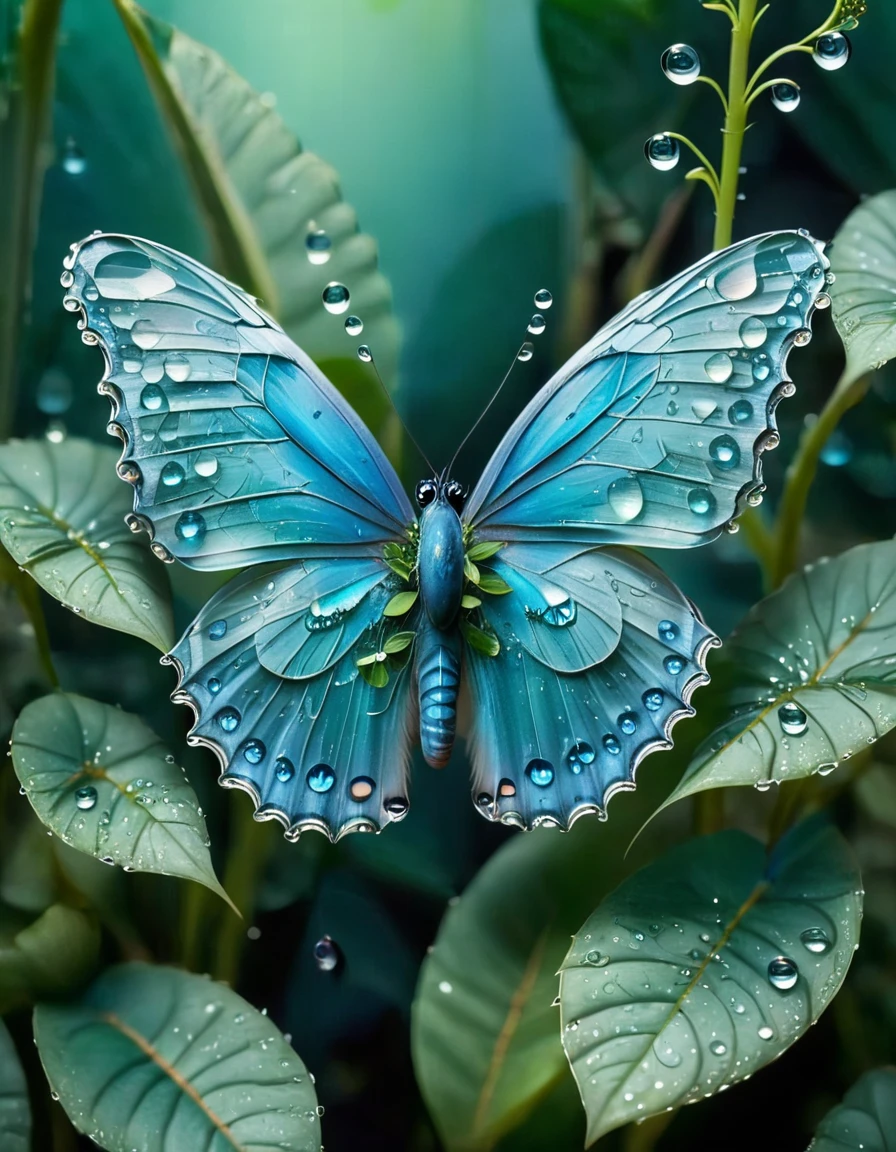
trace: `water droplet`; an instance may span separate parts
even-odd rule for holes
[[[295,771],[292,763],[287,757],[278,757],[275,762],[275,774],[278,781],[282,783],[287,783],[293,778]]]
[[[175,353],[166,357],[164,364],[164,368],[165,372],[172,381],[180,383],[186,381],[190,376],[192,367],[191,363],[187,356]]]
[[[739,464],[741,456],[739,445],[735,439],[729,435],[723,434],[713,439],[709,447],[710,456],[718,469],[727,471],[735,468]]]
[[[353,800],[360,802],[367,799],[372,795],[375,788],[375,783],[371,778],[364,776],[360,776],[351,781],[349,792]]]
[[[752,360],[752,374],[755,381],[760,383],[765,381],[770,374],[771,366],[769,358],[766,353],[757,353]]]
[[[439,983],[438,987],[440,992],[444,994],[451,994],[453,990],[453,987],[449,981],[444,980]]]
[[[689,85],[695,82],[701,74],[701,64],[699,56],[695,49],[686,44],[678,43],[672,45],[664,51],[661,60],[662,71],[669,80],[678,85]]]
[[[733,370],[733,363],[730,356],[725,353],[718,353],[706,360],[704,367],[709,379],[716,383],[724,383],[731,377]]]
[[[264,759],[266,752],[266,748],[263,742],[257,739],[253,739],[248,741],[243,745],[242,752],[244,759],[249,763],[255,765],[259,764]]]
[[[185,476],[184,470],[178,462],[174,461],[169,461],[163,468],[160,474],[160,480],[162,485],[169,488],[177,488],[183,483]]]
[[[371,350],[368,345],[359,345],[357,352],[358,358],[362,361],[367,363],[371,362],[373,358]]]
[[[72,136],[68,136],[62,154],[62,167],[69,176],[78,176],[83,175],[87,168],[87,162],[85,154],[77,144]]]
[[[517,359],[522,362],[527,362],[532,358],[534,351],[534,347],[532,343],[527,341],[523,343],[517,355]]]
[[[577,741],[571,748],[567,756],[567,763],[571,770],[575,774],[579,774],[583,768],[591,764],[595,758],[595,753],[593,748],[589,743],[582,741]]]
[[[213,677],[208,680],[207,685],[208,690],[211,694],[216,695],[221,690],[222,684],[219,678]]]
[[[727,1046],[721,1041],[716,1040],[710,1044],[710,1050],[714,1056],[724,1056],[727,1052]]]
[[[344,325],[346,333],[351,336],[358,336],[363,330],[363,321],[357,316],[351,315],[346,318]]]
[[[332,282],[324,288],[322,295],[322,301],[326,310],[332,314],[337,315],[347,311],[350,301],[350,293],[346,286],[337,282]]]
[[[73,391],[71,380],[67,374],[57,367],[49,367],[41,376],[37,385],[35,400],[40,411],[48,415],[59,415],[67,411],[72,402]]]
[[[680,629],[674,622],[667,620],[661,620],[657,626],[658,635],[659,639],[666,643],[671,644],[680,636]]]
[[[742,323],[739,330],[740,338],[745,347],[752,349],[760,347],[767,340],[768,331],[763,321],[757,317],[748,317]]]
[[[525,770],[526,774],[533,784],[539,787],[547,787],[553,782],[554,776],[554,770],[552,765],[547,760],[536,758],[530,761]]]
[[[668,655],[664,661],[664,668],[670,675],[675,676],[681,673],[685,665],[685,661],[680,657],[676,655]]]
[[[644,497],[640,482],[635,476],[625,476],[611,483],[608,490],[607,497],[611,508],[623,522],[629,522],[640,514],[644,505]]]
[[[800,936],[801,943],[810,952],[814,954],[823,955],[830,951],[833,946],[832,942],[827,935],[824,929],[817,927],[813,927],[803,931]]]
[[[744,424],[751,420],[754,411],[753,406],[747,399],[739,399],[729,407],[728,414],[729,421],[733,424],[738,425]]]
[[[335,772],[327,763],[319,763],[310,769],[306,776],[306,783],[314,792],[321,793],[328,792],[333,786],[335,782]],[[283,762],[289,765],[289,760]]]
[[[816,41],[813,53],[813,60],[819,67],[829,71],[837,70],[849,62],[851,51],[851,44],[848,38],[840,32],[831,32],[822,36]]]
[[[696,488],[689,491],[687,498],[688,507],[694,514],[702,516],[711,514],[715,508],[715,499],[710,491],[704,488]]]
[[[676,167],[680,158],[680,147],[678,141],[665,133],[660,133],[651,137],[645,142],[644,149],[645,155],[651,166],[660,171],[667,171]]]
[[[325,935],[313,945],[313,954],[316,965],[320,971],[329,972],[335,970],[339,963],[340,956],[338,948],[330,936]]]
[[[666,412],[670,416],[674,416],[678,413],[679,409],[679,405],[674,401],[670,401],[667,406]]]
[[[77,789],[74,794],[77,807],[82,810],[91,810],[96,804],[98,796],[96,788],[91,785],[86,785]]]
[[[543,311],[548,309],[552,306],[553,300],[551,293],[546,289],[539,289],[534,296],[534,302],[537,308]]]
[[[811,342],[812,336],[811,330],[807,328],[803,328],[796,331],[793,338],[796,346],[801,347],[805,347]]]
[[[218,469],[218,461],[216,456],[210,452],[201,452],[194,462],[193,466],[195,473],[204,478],[208,478],[214,476]]]
[[[559,627],[564,627],[574,622],[576,618],[576,604],[570,597],[566,597],[554,604],[549,604],[537,613],[537,618],[552,626]]]
[[[771,961],[768,966],[768,980],[777,990],[785,991],[792,989],[796,985],[799,975],[798,968],[794,961],[784,956],[779,956]]]
[[[234,707],[226,707],[217,713],[216,719],[222,730],[229,733],[235,731],[239,725],[241,720],[241,715]]]
[[[211,640],[220,640],[225,636],[228,626],[226,620],[220,619],[210,624],[208,631],[208,635]]]
[[[141,405],[149,411],[158,411],[167,406],[165,393],[162,388],[155,384],[150,384],[143,388],[140,398]]]
[[[645,706],[649,711],[657,711],[662,707],[664,700],[664,694],[658,687],[647,691],[643,694],[642,699]]]
[[[530,320],[527,329],[529,333],[538,335],[545,331],[546,323],[544,316],[537,312]]]
[[[206,532],[206,525],[204,517],[198,512],[188,511],[181,514],[175,524],[175,533],[179,539],[194,546],[200,545]]]
[[[806,714],[795,702],[791,701],[779,706],[778,714],[781,727],[785,734],[792,736],[802,736],[807,729],[808,719]]]
[[[637,718],[635,714],[631,712],[624,712],[617,718],[617,725],[624,734],[629,735],[634,734],[637,728]]]
[[[593,966],[603,967],[608,964],[610,959],[609,955],[605,955],[596,950],[589,950],[584,957],[585,962]]]
[[[766,1025],[759,1028],[758,1031],[758,1036],[762,1039],[767,1041],[772,1039],[774,1035],[774,1032],[772,1028]]]
[[[787,82],[774,85],[771,89],[771,99],[774,106],[781,112],[788,113],[795,111],[799,105],[801,96],[799,87],[795,84]]]
[[[153,349],[161,339],[162,334],[150,320],[143,319],[136,322],[130,330],[130,337],[134,344],[144,350]]]
[[[611,734],[608,734],[603,737],[603,746],[610,755],[618,755],[621,751],[621,744],[615,735]]]
[[[322,229],[317,229],[308,232],[305,240],[306,254],[310,263],[316,265],[323,265],[330,259],[332,244],[330,237]]]

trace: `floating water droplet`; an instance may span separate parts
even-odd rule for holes
[[[687,498],[688,507],[694,514],[702,516],[711,514],[715,508],[715,499],[712,494],[708,489],[700,488],[696,488],[689,491]]]
[[[788,957],[780,956],[772,960],[768,966],[768,980],[777,990],[785,991],[789,990],[796,985],[799,975],[796,963]]]
[[[617,719],[617,724],[619,728],[624,734],[629,735],[634,734],[637,728],[637,718],[635,714],[631,712],[623,712]]]
[[[208,478],[214,475],[218,469],[218,461],[216,456],[210,452],[202,452],[194,461],[193,466],[195,473],[204,478]]]
[[[641,512],[644,506],[644,498],[642,488],[637,476],[625,476],[611,483],[608,489],[607,496],[610,506],[622,522],[628,522],[637,517]]]
[[[69,176],[78,176],[83,175],[87,168],[87,160],[85,154],[77,144],[73,137],[69,136],[66,141],[62,153],[62,167]]]
[[[309,263],[316,265],[325,264],[331,257],[332,241],[324,230],[316,229],[307,233],[305,241],[306,253]]]
[[[340,955],[338,948],[330,936],[325,935],[313,945],[313,955],[317,968],[324,972],[330,972],[336,969],[339,963]]]
[[[211,677],[207,683],[207,687],[210,693],[214,695],[220,691],[222,686],[220,679],[216,677]]]
[[[373,358],[371,350],[368,345],[359,345],[357,352],[358,358],[362,361],[367,363],[371,362]]]
[[[192,366],[190,361],[187,356],[180,354],[173,354],[166,357],[164,364],[164,368],[165,372],[172,381],[180,383],[185,381],[190,377]]]
[[[534,758],[528,764],[525,770],[526,774],[533,784],[539,787],[547,787],[554,781],[554,770],[552,765],[548,761],[538,758]]]
[[[375,788],[375,783],[371,778],[364,776],[360,776],[351,781],[349,792],[353,800],[360,802],[367,799],[372,795]]]
[[[740,338],[745,347],[752,349],[760,347],[767,339],[768,331],[763,321],[757,317],[747,317],[742,323],[739,330]]]
[[[96,804],[98,796],[96,788],[91,785],[86,785],[77,789],[74,794],[76,806],[82,810],[91,810]]]
[[[358,336],[363,330],[363,323],[361,319],[355,315],[351,315],[346,318],[344,325],[346,333],[351,336]]]
[[[546,325],[545,317],[537,312],[530,320],[527,330],[530,333],[538,335],[544,332]]]
[[[260,763],[264,758],[266,754],[266,748],[263,742],[257,739],[253,739],[246,742],[243,746],[242,751],[244,759],[249,763],[255,765]]]
[[[848,38],[840,32],[830,32],[820,37],[815,44],[813,54],[813,60],[819,67],[829,71],[838,70],[847,64],[851,55],[851,44]]]
[[[175,533],[179,539],[194,546],[200,545],[205,535],[206,529],[206,523],[204,517],[197,511],[188,511],[181,514],[175,524]]]
[[[543,311],[548,309],[552,306],[553,300],[551,293],[546,289],[539,289],[534,296],[534,302],[537,308]]]
[[[795,702],[791,701],[779,706],[778,714],[781,727],[785,734],[792,736],[801,736],[807,731],[808,719],[806,713]]]
[[[163,486],[170,488],[177,488],[182,484],[185,478],[185,472],[181,465],[175,461],[169,461],[163,468],[160,474],[160,481]]]
[[[236,730],[241,721],[241,715],[234,707],[226,707],[217,713],[216,719],[220,727],[226,732],[232,732]]]
[[[833,946],[832,942],[827,935],[824,929],[819,927],[813,927],[803,931],[800,936],[801,944],[811,953],[819,955],[823,955],[830,951]]]
[[[771,89],[771,99],[774,106],[781,112],[788,113],[795,111],[800,103],[801,96],[799,87],[795,84],[787,82],[774,85]]]
[[[68,410],[72,402],[73,390],[71,381],[68,375],[60,369],[55,367],[50,367],[43,372],[37,385],[35,400],[40,411],[48,415],[60,415]]]
[[[322,300],[325,309],[332,314],[337,315],[347,311],[350,301],[350,293],[346,286],[337,282],[332,282],[323,289]]]
[[[712,440],[709,447],[710,456],[717,468],[721,470],[732,470],[739,464],[741,456],[739,445],[735,439],[729,435],[724,434]]]
[[[617,755],[621,753],[621,744],[615,735],[611,734],[607,734],[603,738],[602,742],[605,749],[610,755]]]
[[[685,661],[680,657],[676,655],[668,655],[664,661],[664,668],[669,674],[675,676],[681,673],[685,665]]]
[[[225,619],[220,619],[209,624],[208,635],[211,640],[221,640],[226,634],[228,625]]]
[[[651,137],[645,142],[644,149],[645,155],[651,166],[660,171],[667,171],[676,167],[680,158],[680,147],[678,141],[665,133],[660,133]]]
[[[674,622],[667,620],[661,620],[657,626],[658,635],[659,639],[668,644],[674,643],[680,634],[680,629]]]
[[[706,360],[704,367],[709,379],[716,383],[724,383],[731,377],[733,370],[733,363],[730,356],[725,353],[719,353]]]
[[[329,791],[335,783],[335,772],[327,763],[319,763],[310,769],[306,776],[306,783],[315,793],[324,793]],[[292,767],[284,757],[284,763]]]
[[[517,359],[522,362],[527,362],[532,358],[534,351],[534,345],[529,341],[523,343],[517,355]]]
[[[156,384],[149,384],[142,389],[140,397],[140,404],[146,409],[153,412],[162,410],[163,406],[167,407],[166,397],[163,389]]]
[[[661,60],[662,70],[668,79],[678,85],[689,85],[693,83],[699,78],[701,71],[701,64],[699,56],[695,49],[686,44],[678,43],[672,45],[664,51]]]
[[[728,416],[729,420],[732,424],[739,425],[747,423],[753,416],[754,409],[752,404],[747,399],[739,399],[732,404],[728,410]]]
[[[647,691],[643,694],[642,699],[645,707],[650,711],[657,711],[662,707],[664,700],[664,694],[658,687]]]
[[[593,748],[589,743],[582,741],[577,741],[571,748],[567,756],[567,763],[569,767],[574,774],[579,774],[582,770],[593,762],[595,758],[595,753]]]

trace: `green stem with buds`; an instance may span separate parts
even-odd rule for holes
[[[756,15],[757,0],[741,0],[736,17],[733,21],[729,69],[728,96],[728,108],[723,129],[723,141],[719,196],[717,204],[714,246],[718,250],[731,244],[738,189],[743,142],[747,127],[749,75],[749,55]]]

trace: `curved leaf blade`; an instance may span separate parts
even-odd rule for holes
[[[96,922],[82,912],[61,904],[54,904],[33,921],[11,909],[0,906],[0,1012],[47,997],[59,996],[78,988],[91,974],[96,965],[101,937]]]
[[[729,831],[685,843],[630,877],[599,906],[577,934],[560,973],[562,1037],[588,1116],[588,1143],[619,1126],[702,1098],[749,1076],[781,1054],[812,1025],[839,989],[857,944],[862,906],[859,871],[847,844],[835,829],[809,822],[794,829],[767,859],[762,844],[741,832]]]
[[[721,705],[728,717],[698,749],[685,774],[665,804],[707,789],[751,784],[762,790],[774,783],[827,772],[896,726],[896,541],[885,541],[856,547],[838,557],[817,563],[790,577],[781,588],[753,608],[723,648],[721,660],[713,667],[714,681],[705,703]]]
[[[831,270],[836,278],[830,289],[833,319],[846,349],[848,378],[855,379],[881,366],[896,355],[896,312],[893,305],[896,288],[896,191],[887,191],[863,201],[847,218],[836,234],[831,253]]]
[[[183,971],[134,963],[108,969],[75,1005],[38,1005],[34,1015],[35,1040],[51,1087],[74,1125],[108,1152],[157,1152],[180,1147],[260,1152],[276,1147],[298,1152],[320,1152],[320,1125],[314,1088],[303,1062],[269,1020],[226,986]]]
[[[12,757],[18,778],[40,820],[68,845],[127,870],[159,873],[198,881],[230,902],[213,872],[205,823],[195,792],[161,740],[138,718],[113,707],[72,694],[58,693],[35,700],[22,711],[12,731]]]
[[[896,1068],[883,1067],[867,1072],[849,1089],[841,1104],[832,1109],[822,1121],[810,1146],[811,1152],[892,1152],[896,1149]]]
[[[346,284],[351,292],[351,307],[364,321],[364,342],[371,346],[385,381],[395,376],[399,333],[391,309],[391,290],[377,267],[377,249],[372,237],[359,233],[355,211],[342,200],[335,171],[321,159],[303,149],[274,109],[213,51],[145,12],[131,0],[114,0],[193,183],[215,248],[217,269],[260,299],[293,338],[314,360],[354,359],[357,345],[346,333],[342,319],[330,315],[322,308],[321,293],[331,280]],[[331,240],[328,261],[319,265],[308,260],[307,237],[321,229]]]
[[[31,1117],[25,1077],[12,1040],[4,1024],[0,1020],[0,1146],[7,1152],[28,1152],[30,1145]]]
[[[167,576],[162,565],[153,561],[144,541],[131,534],[123,519],[131,510],[132,495],[115,476],[116,450],[74,438],[61,443],[32,440],[0,444],[0,541],[16,561],[53,597],[90,621],[140,637],[166,653],[175,642]]]

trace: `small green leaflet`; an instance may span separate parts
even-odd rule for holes
[[[418,596],[418,591],[409,591],[405,592],[401,592],[392,597],[383,610],[383,616],[394,617],[405,615],[413,607],[417,600]]]
[[[472,610],[481,606],[482,601],[478,598],[472,595],[464,595],[462,598],[461,605],[462,609]]]
[[[371,657],[363,658],[363,663],[359,659],[358,664],[360,674],[365,681],[373,687],[378,688],[385,687],[389,681],[389,673],[384,661],[378,661],[376,654]]]
[[[480,572],[476,565],[471,559],[468,552],[464,558],[464,574],[467,580],[474,584],[478,585],[480,580]]]
[[[484,592],[491,595],[503,595],[513,591],[512,587],[498,575],[494,572],[482,571],[478,583],[478,587]]]
[[[383,651],[387,654],[392,655],[403,651],[410,646],[414,639],[416,634],[412,631],[403,631],[394,634],[387,639],[383,646]]]
[[[474,545],[468,549],[466,555],[472,563],[477,563],[493,556],[506,545],[501,542],[484,541]]]
[[[474,650],[491,657],[497,656],[500,651],[500,643],[494,635],[479,628],[467,620],[461,619],[460,624],[461,631],[466,641]]]

